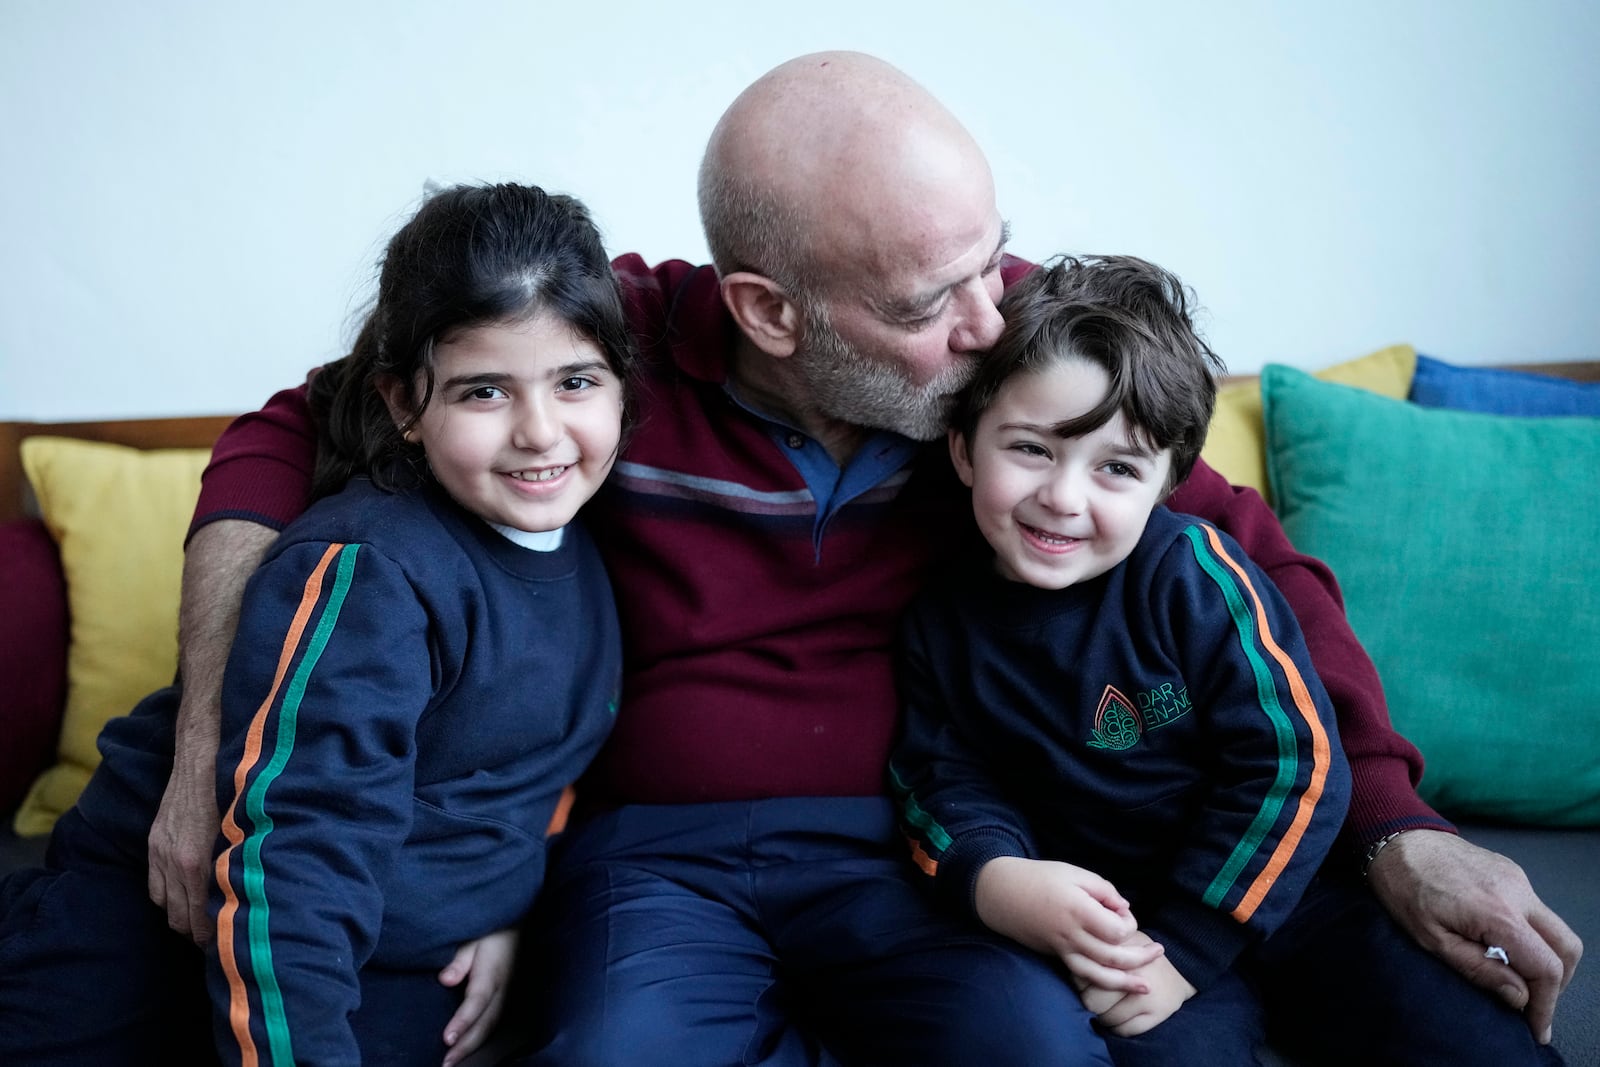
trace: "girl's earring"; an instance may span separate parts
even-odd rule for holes
[[[415,427],[411,426],[406,428],[402,433],[403,439],[409,444],[415,444],[417,440],[417,432]]]

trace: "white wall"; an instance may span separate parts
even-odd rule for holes
[[[1036,258],[1068,250],[1140,253],[1175,270],[1198,291],[1212,344],[1238,372],[1275,360],[1316,368],[1398,340],[1464,364],[1600,357],[1600,195],[1600,6],[1589,0],[1349,0],[1327,4],[1166,0],[1142,3],[813,0],[805,4],[443,2],[0,0],[0,418],[94,418],[243,411],[343,349],[384,239],[412,208],[424,180],[522,179],[578,194],[591,203],[613,250],[702,259],[692,185],[700,150],[720,110],[755,76],[793,54],[835,46],[879,53],[925,83],[965,120],[991,155],[1016,252]]]

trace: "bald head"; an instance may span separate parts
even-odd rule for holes
[[[993,187],[988,165],[974,141],[953,115],[917,83],[889,64],[858,52],[825,52],[792,59],[759,78],[734,101],[714,129],[700,170],[699,195],[703,226],[719,273],[746,270],[766,275],[795,293],[813,289],[822,278],[871,277],[878,266],[916,256],[919,241],[952,212],[972,212],[983,202],[992,213]]]

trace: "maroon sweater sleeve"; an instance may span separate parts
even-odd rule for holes
[[[1324,563],[1295,551],[1274,514],[1255,490],[1232,485],[1202,461],[1166,503],[1174,509],[1211,520],[1234,537],[1257,564],[1264,568],[1290,602],[1305,634],[1313,662],[1335,706],[1340,737],[1352,772],[1352,800],[1343,833],[1347,844],[1358,848],[1398,829],[1425,827],[1454,832],[1454,828],[1419,798],[1414,788],[1423,771],[1419,751],[1393,729],[1377,671],[1349,625],[1335,576]]]
[[[187,536],[208,523],[222,519],[242,519],[280,530],[308,507],[316,449],[316,436],[307,402],[305,385],[275,393],[261,410],[238,417],[219,437],[202,477],[201,492]]]

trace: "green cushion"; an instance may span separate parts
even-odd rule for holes
[[[1268,366],[1262,376],[1268,471],[1284,526],[1298,549],[1329,562],[1342,586],[1352,626],[1379,668],[1396,728],[1422,750],[1427,764],[1420,792],[1445,814],[1554,825],[1600,825],[1600,585],[1594,570],[1600,551],[1600,419],[1513,417],[1431,409],[1318,380],[1290,367]]]

